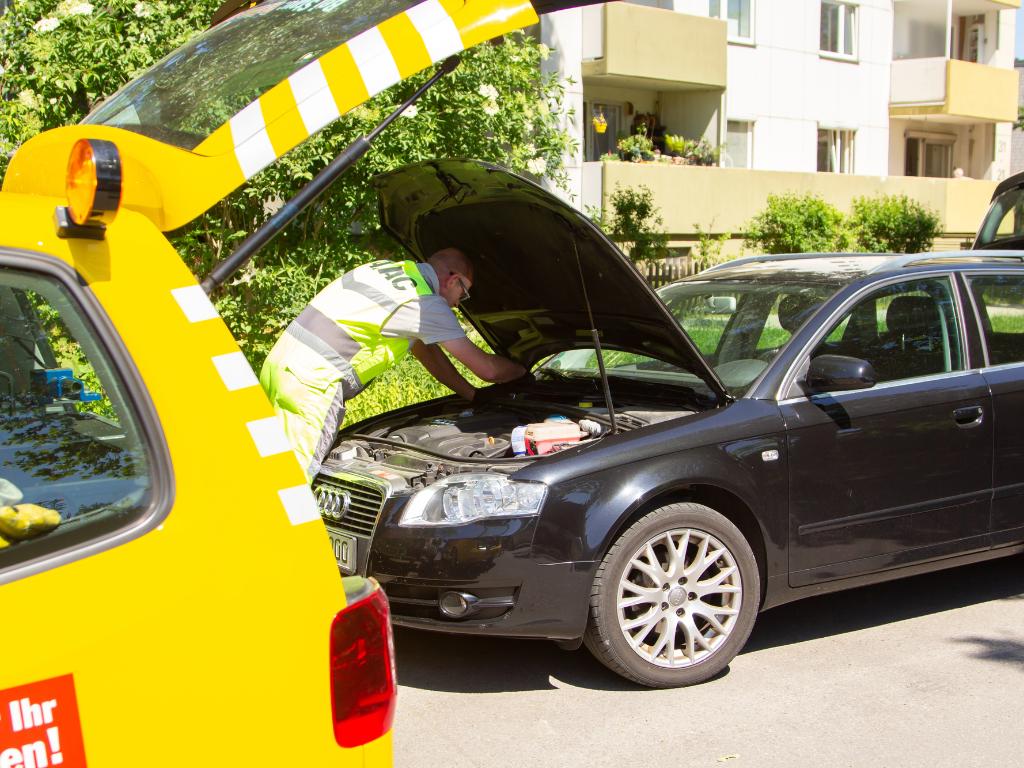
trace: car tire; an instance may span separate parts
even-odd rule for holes
[[[591,594],[589,619],[584,641],[591,653],[614,672],[643,685],[657,688],[680,687],[704,682],[722,671],[744,646],[754,625],[760,602],[760,576],[754,555],[744,536],[732,522],[707,506],[695,503],[678,503],[659,508],[636,521],[612,545],[597,570]]]

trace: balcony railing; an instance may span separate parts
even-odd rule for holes
[[[1015,70],[995,67],[964,61],[939,57],[893,61],[891,70],[890,116],[896,117],[932,116],[940,120],[945,116],[951,122],[1015,122],[1017,117],[1018,75]]]
[[[656,88],[660,90],[682,90],[699,89],[722,90],[726,89],[727,27],[724,21],[662,9],[626,3],[610,3],[604,6],[584,7],[583,76],[587,82],[626,87]]]

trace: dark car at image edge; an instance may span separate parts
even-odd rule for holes
[[[570,648],[584,644],[612,670],[644,685],[663,687],[700,683],[722,670],[743,646],[760,611],[798,598],[1022,551],[1024,531],[1024,263],[985,254],[752,256],[653,291],[588,218],[531,182],[487,163],[449,160],[411,165],[376,179],[383,225],[417,259],[452,244],[475,256],[474,289],[462,312],[493,350],[524,363],[532,376],[482,391],[472,403],[449,397],[383,414],[344,430],[313,486],[342,570],[374,575],[387,592],[396,624],[447,632],[553,639]]]

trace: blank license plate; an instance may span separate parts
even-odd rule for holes
[[[328,528],[328,534],[336,560],[341,571],[345,574],[354,574],[356,569],[356,563],[357,559],[356,538],[350,535],[334,532]]]

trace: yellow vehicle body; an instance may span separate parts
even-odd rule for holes
[[[270,406],[230,332],[163,233],[193,220],[257,171],[240,148],[245,141],[226,123],[191,152],[117,127],[83,125],[56,129],[29,140],[13,158],[0,193],[0,268],[12,260],[61,274],[96,305],[124,374],[140,384],[135,396],[153,418],[146,422],[149,442],[156,447],[154,499],[146,517],[80,548],[5,570],[0,548],[0,601],[4,617],[0,648],[0,765],[6,768],[61,766],[304,765],[391,766],[391,733],[354,749],[340,747],[333,731],[329,649],[331,626],[347,597],[314,500]],[[67,205],[64,189],[68,155],[79,138],[110,140],[119,150],[123,173],[120,210],[100,239],[58,236],[54,212]],[[527,0],[439,0],[467,47],[537,21]],[[312,134],[287,80],[258,97],[271,162]],[[374,95],[365,87],[343,44],[319,60],[339,115]],[[436,47],[418,40],[407,19],[397,17],[378,26],[402,78],[432,64]]]
[[[0,634],[0,691],[72,674],[87,763],[94,766],[269,765],[391,765],[391,734],[359,749],[343,750],[335,743],[330,708],[328,644],[331,621],[346,602],[341,580],[297,459],[285,444],[257,444],[249,426],[275,416],[258,384],[229,390],[213,360],[240,350],[220,317],[191,321],[171,292],[199,288],[193,276],[154,225],[142,215],[122,210],[103,241],[61,240],[54,234],[53,213],[61,199],[3,193],[0,197],[1,247],[58,259],[74,269],[89,286],[117,330],[145,386],[160,423],[174,476],[166,517],[141,536],[98,553],[0,586],[5,631]],[[0,701],[0,718],[7,717],[7,701]]]

